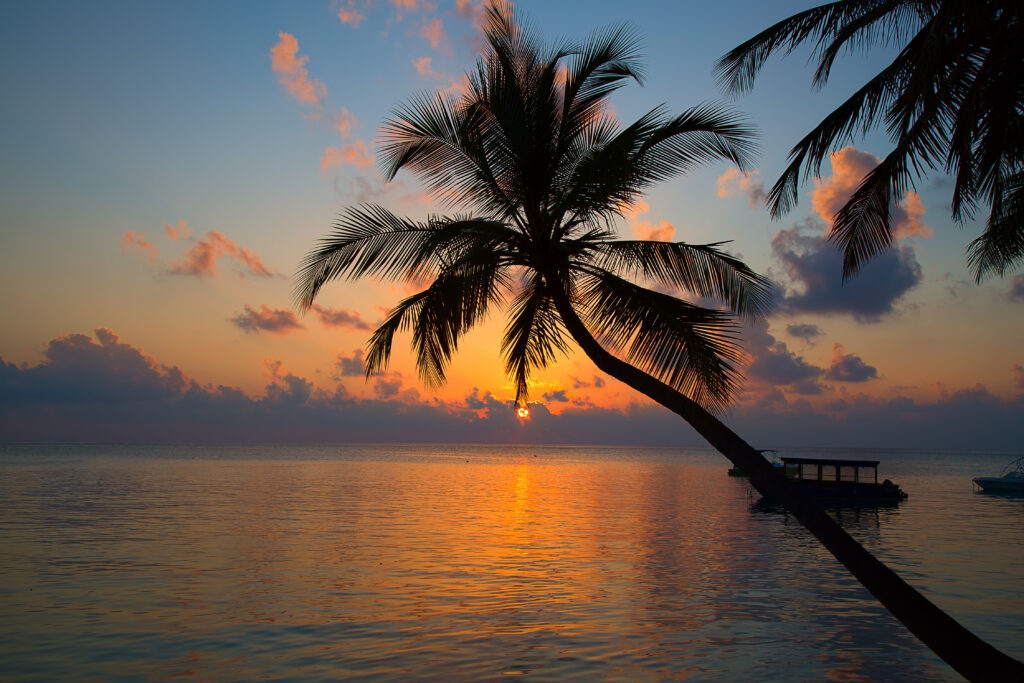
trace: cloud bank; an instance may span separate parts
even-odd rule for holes
[[[523,423],[515,416],[513,403],[475,389],[461,401],[423,400],[416,389],[403,389],[400,376],[378,378],[375,398],[357,399],[341,382],[332,390],[317,389],[311,381],[287,371],[278,360],[265,362],[269,380],[262,396],[252,397],[234,387],[203,385],[185,375],[178,367],[162,364],[103,327],[91,335],[67,334],[49,341],[40,364],[18,366],[0,359],[0,441],[187,442],[315,442],[562,443],[624,445],[703,445],[699,436],[676,416],[657,406],[634,405],[624,410],[568,406],[556,416],[540,403],[531,405],[531,419]],[[1024,438],[1024,396],[1002,401],[980,386],[942,394],[935,403],[923,404],[904,397],[878,399],[846,393],[825,412],[814,410],[806,400],[737,406],[727,418],[730,425],[757,447],[814,446],[1015,449]]]

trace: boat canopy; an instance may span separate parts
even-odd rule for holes
[[[877,468],[880,461],[874,460],[830,459],[793,457],[782,457],[785,474],[790,477],[802,480],[835,481],[863,482],[870,481],[877,483]],[[869,470],[864,472],[862,477],[862,470]]]

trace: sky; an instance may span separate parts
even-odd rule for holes
[[[302,259],[346,207],[370,201],[415,219],[445,210],[405,171],[386,184],[375,163],[377,129],[395,108],[417,93],[459,89],[480,48],[479,0],[325,0],[294,2],[51,2],[0,3],[0,23],[8,27],[0,56],[0,441],[419,441],[696,445],[702,442],[686,423],[596,369],[583,353],[575,352],[533,378],[529,420],[517,419],[499,348],[504,319],[500,309],[461,343],[444,387],[434,391],[418,381],[406,337],[398,337],[389,371],[366,380],[362,351],[376,323],[412,288],[369,280],[329,284],[305,316],[293,308],[292,278]],[[515,10],[549,39],[579,38],[596,29],[626,21],[642,36],[647,78],[614,94],[611,108],[624,123],[663,103],[674,113],[707,101],[724,102],[747,115],[761,133],[755,170],[744,173],[721,162],[654,187],[617,225],[621,236],[705,243],[729,240],[728,249],[775,282],[777,304],[765,322],[744,329],[745,381],[725,421],[757,447],[826,446],[1016,449],[1024,437],[1024,272],[975,284],[964,253],[984,221],[956,224],[950,219],[951,178],[936,171],[923,178],[895,211],[897,243],[844,285],[838,255],[825,238],[833,213],[891,146],[879,130],[841,147],[801,189],[797,209],[774,221],[762,202],[796,141],[893,56],[884,49],[844,56],[825,89],[813,89],[807,50],[770,61],[750,94],[725,96],[711,73],[716,58],[758,31],[810,5],[797,2],[520,2]]]

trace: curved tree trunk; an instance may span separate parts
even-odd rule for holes
[[[567,330],[598,368],[679,415],[713,446],[736,466],[748,473],[752,484],[763,494],[784,505],[849,571],[869,591],[922,642],[964,677],[972,681],[1024,681],[1024,665],[983,641],[931,602],[865,549],[818,506],[805,497],[757,451],[701,406],[657,379],[612,355],[597,342],[575,312],[567,296],[555,286],[550,291]]]

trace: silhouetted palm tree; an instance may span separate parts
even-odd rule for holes
[[[970,244],[968,259],[978,281],[992,272],[1001,275],[1024,262],[1024,2],[1017,0],[842,0],[799,13],[770,27],[723,56],[715,67],[725,88],[734,92],[749,91],[759,71],[773,52],[790,52],[805,41],[813,44],[817,66],[812,83],[819,87],[826,83],[834,61],[841,52],[862,50],[874,45],[900,47],[897,57],[830,114],[790,150],[789,165],[767,195],[773,216],[784,214],[797,203],[798,183],[812,173],[819,175],[821,162],[830,152],[883,122],[895,147],[865,179],[835,218],[832,235],[844,251],[844,276],[849,276],[891,243],[889,202],[901,200],[915,178],[938,168],[955,176],[951,215],[958,223],[973,217],[980,201],[992,207],[983,234]]]
[[[501,6],[488,9],[487,51],[470,75],[467,95],[413,98],[384,125],[382,154],[388,179],[408,167],[451,204],[470,206],[480,214],[408,221],[377,205],[349,209],[305,260],[298,275],[296,294],[300,307],[307,310],[325,282],[369,276],[411,282],[431,278],[428,288],[401,301],[372,335],[366,359],[368,375],[386,367],[396,331],[411,330],[419,375],[429,385],[439,385],[460,338],[500,302],[511,299],[502,348],[508,373],[516,384],[518,401],[526,401],[531,373],[550,364],[574,340],[600,369],[680,415],[725,456],[748,473],[757,488],[787,506],[892,612],[960,671],[970,671],[968,660],[981,650],[998,666],[1000,654],[969,633],[888,570],[817,507],[802,499],[783,476],[715,416],[726,406],[738,378],[736,319],[759,319],[770,302],[770,284],[718,246],[616,239],[612,223],[648,187],[702,163],[724,159],[745,167],[752,147],[752,130],[736,115],[719,107],[704,105],[672,117],[659,108],[622,127],[604,106],[608,95],[642,74],[635,37],[625,28],[611,28],[578,45],[546,49]],[[665,285],[722,302],[716,309],[690,303],[634,282]]]

